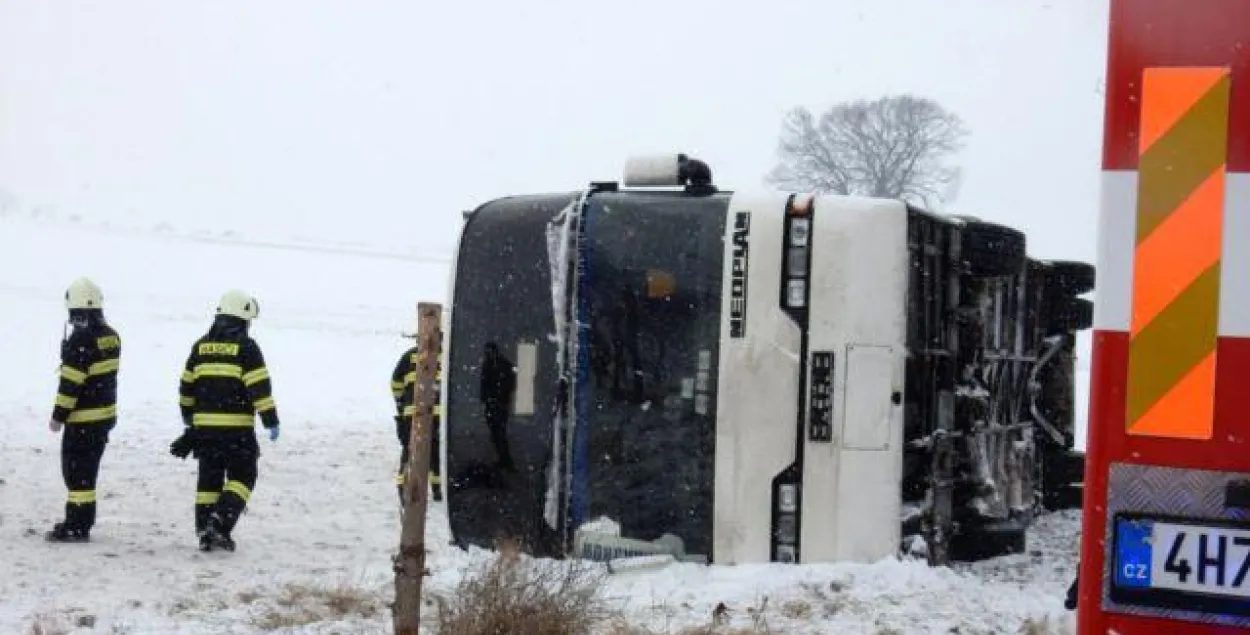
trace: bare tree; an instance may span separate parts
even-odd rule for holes
[[[766,178],[772,185],[789,190],[902,199],[927,206],[952,199],[957,189],[959,169],[947,163],[960,148],[967,133],[960,118],[930,99],[907,94],[838,104],[817,117],[804,107],[794,108],[785,118],[778,150],[779,163]]]

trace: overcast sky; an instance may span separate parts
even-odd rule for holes
[[[561,0],[426,3],[394,0],[136,1],[0,0],[0,186],[29,206],[46,206],[88,218],[130,224],[235,230],[255,237],[365,240],[391,246],[399,240],[434,255],[449,253],[461,210],[508,193],[577,189],[589,181],[616,178],[629,153],[687,151],[709,161],[722,188],[764,188],[784,112],[797,104],[820,110],[837,101],[908,91],[937,99],[965,119],[970,131],[958,211],[1016,225],[1029,232],[1032,252],[1041,257],[1094,259],[1107,0],[778,0],[730,3],[719,0],[635,0],[607,3]]]

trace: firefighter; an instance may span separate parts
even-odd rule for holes
[[[391,380],[391,391],[396,404],[396,432],[401,448],[401,454],[399,466],[395,479],[399,495],[402,502],[406,483],[406,468],[410,453],[410,443],[412,422],[415,414],[415,391],[418,347],[414,346],[402,353],[393,370]],[[439,432],[441,417],[441,398],[440,391],[442,375],[441,357],[437,363],[435,383],[435,395],[431,421],[430,463],[429,480],[434,501],[441,501],[443,497],[441,483]]]
[[[58,392],[49,425],[52,433],[61,433],[61,468],[68,494],[64,521],[55,524],[45,537],[52,542],[79,542],[88,540],[96,517],[96,486],[99,467],[110,433],[117,422],[116,396],[121,344],[119,334],[104,320],[102,291],[88,278],[79,278],[71,283],[64,296],[71,331],[62,342]]]
[[[236,550],[232,534],[240,515],[246,507],[257,481],[259,450],[254,424],[258,414],[273,443],[277,441],[280,428],[268,370],[259,345],[248,334],[249,325],[259,314],[258,300],[244,292],[232,289],[221,296],[214,321],[207,333],[195,342],[187,359],[180,383],[180,407],[185,428],[182,436],[171,445],[170,452],[181,459],[192,453],[198,460],[198,474],[195,504],[195,527],[202,551],[217,549]]]

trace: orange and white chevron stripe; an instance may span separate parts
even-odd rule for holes
[[[1127,397],[1128,434],[1210,440],[1214,427],[1216,349],[1219,317],[1230,78],[1227,68],[1146,68],[1143,77],[1139,145],[1139,155]]]

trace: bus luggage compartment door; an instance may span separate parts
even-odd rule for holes
[[[890,448],[891,434],[896,407],[892,397],[897,390],[897,356],[892,347],[882,345],[848,344],[846,357],[847,363],[844,397],[845,405],[842,430],[842,448],[849,450],[885,451]]]

